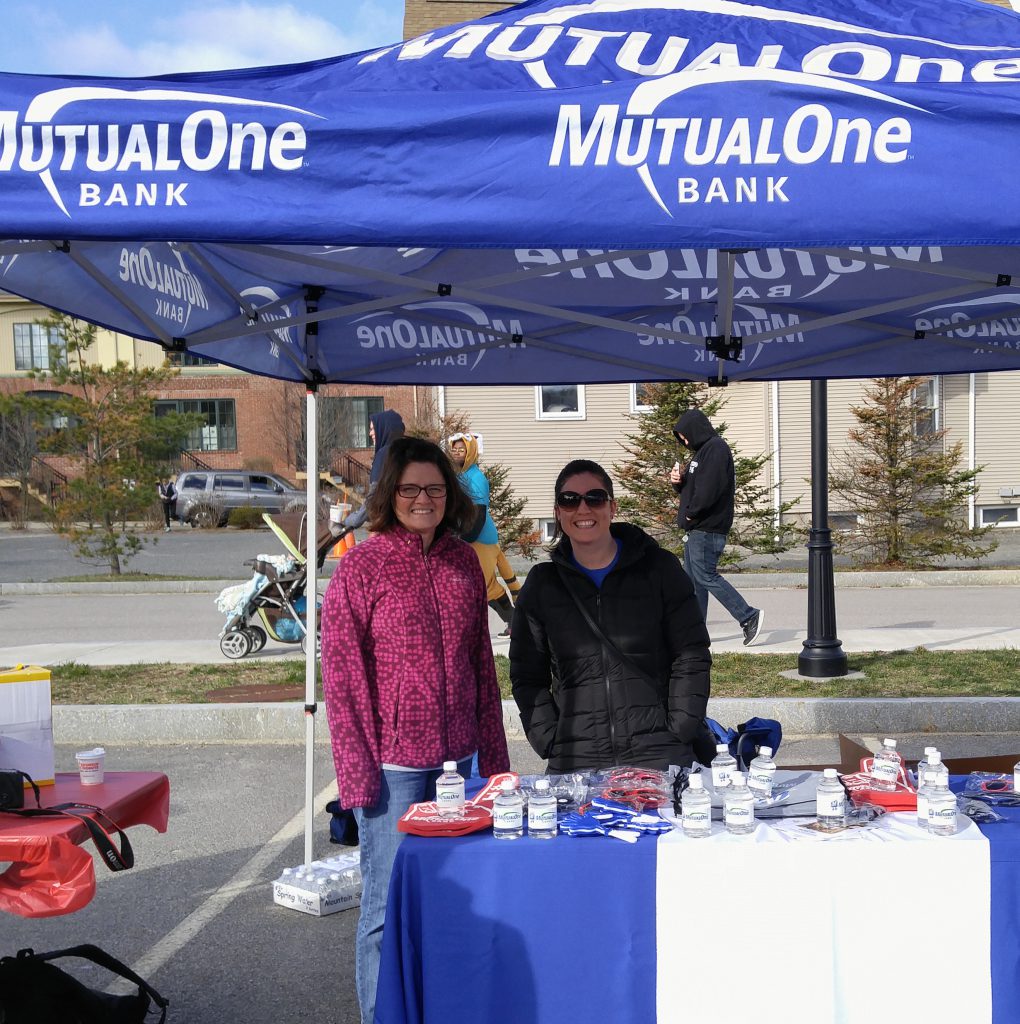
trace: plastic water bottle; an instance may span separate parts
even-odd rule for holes
[[[439,815],[445,817],[463,817],[465,802],[465,785],[463,777],[457,772],[457,761],[444,761],[443,772],[436,781],[436,802]]]
[[[1013,784],[1014,792],[1020,793],[1020,761],[1018,761],[1013,770]]]
[[[754,797],[745,783],[745,777],[742,772],[734,771],[730,784],[723,793],[724,821],[727,832],[739,835],[752,833],[756,827],[754,819]]]
[[[957,803],[955,794],[948,788],[948,776],[937,776],[932,782],[932,787],[928,797],[928,812],[929,832],[935,835],[946,836],[955,834],[957,830]]]
[[[928,830],[929,825],[928,816],[929,798],[938,774],[930,770],[924,772],[922,780],[917,792],[917,825],[924,830]]]
[[[924,747],[924,758],[918,762],[915,775],[916,779],[917,788],[920,789],[923,782],[924,772],[928,770],[930,762],[931,755],[937,748],[932,746]]]
[[[829,831],[838,831],[846,825],[846,795],[835,768],[826,768],[816,790],[816,820],[820,828]]]
[[[493,834],[495,838],[510,840],[520,838],[523,834],[523,800],[520,793],[516,789],[512,780],[508,779],[502,782],[500,790],[493,803]]]
[[[934,772],[938,775],[946,777],[948,785],[949,770],[948,766],[943,763],[941,759],[941,752],[936,748],[932,748],[928,755],[928,765],[924,771]]]
[[[729,786],[731,782],[731,777],[737,768],[736,760],[729,752],[728,745],[721,743],[716,746],[717,753],[710,765],[713,788],[720,789]]]
[[[682,817],[681,822],[683,834],[691,838],[711,836],[711,797],[705,789],[700,774],[690,775],[687,789],[683,791],[681,798]]]
[[[757,755],[750,763],[747,780],[747,785],[755,798],[767,800],[771,797],[776,770],[776,765],[772,758],[772,748],[765,746],[761,746]]]
[[[883,742],[883,748],[874,757],[871,772],[874,789],[885,792],[891,792],[895,790],[903,759],[896,749],[896,739],[885,738]]]
[[[547,839],[555,838],[557,834],[557,801],[555,795],[551,792],[549,781],[545,779],[538,779],[528,802],[528,834],[530,838]]]

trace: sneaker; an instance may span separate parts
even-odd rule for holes
[[[496,635],[499,637],[510,637],[511,633],[510,627],[506,626],[501,632]]]
[[[748,646],[754,642],[760,634],[764,620],[764,613],[760,610],[756,610],[751,617],[746,622],[742,624],[744,646]]]
[[[171,532],[171,530],[169,526],[167,526],[164,528],[164,532]]]

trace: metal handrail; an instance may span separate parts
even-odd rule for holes
[[[335,458],[335,473],[346,483],[367,492],[370,481],[371,467],[357,460],[347,453],[342,453]]]

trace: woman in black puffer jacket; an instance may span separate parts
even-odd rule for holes
[[[560,472],[555,489],[555,511],[560,538],[549,561],[532,567],[518,598],[510,650],[512,689],[528,739],[552,774],[626,764],[664,769],[671,764],[689,766],[693,760],[692,741],[705,714],[710,687],[709,636],[691,584],[678,559],[636,526],[611,523],[616,511],[611,478],[596,462],[575,459]],[[604,634],[601,639],[586,620],[573,595]]]

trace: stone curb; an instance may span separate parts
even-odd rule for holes
[[[876,572],[836,571],[834,575],[836,589],[895,587],[943,587],[1020,586],[1020,569],[944,570],[909,572]],[[218,593],[225,588],[244,581],[244,577],[239,579],[177,581],[68,583],[37,582],[27,583],[0,583],[0,596],[26,595],[119,593],[130,594]],[[801,572],[733,573],[728,576],[741,589],[803,589],[807,587],[807,570]]]
[[[710,699],[708,715],[730,728],[754,716],[777,719],[788,736],[847,734],[986,733],[1020,733],[1020,698],[960,698],[937,699],[747,698]],[[301,702],[171,705],[54,705],[53,710],[54,736],[60,744],[142,744],[303,743],[305,736],[305,718]],[[508,738],[523,739],[518,709],[513,701],[503,701],[503,721]],[[320,706],[315,740],[328,742],[328,727]]]

